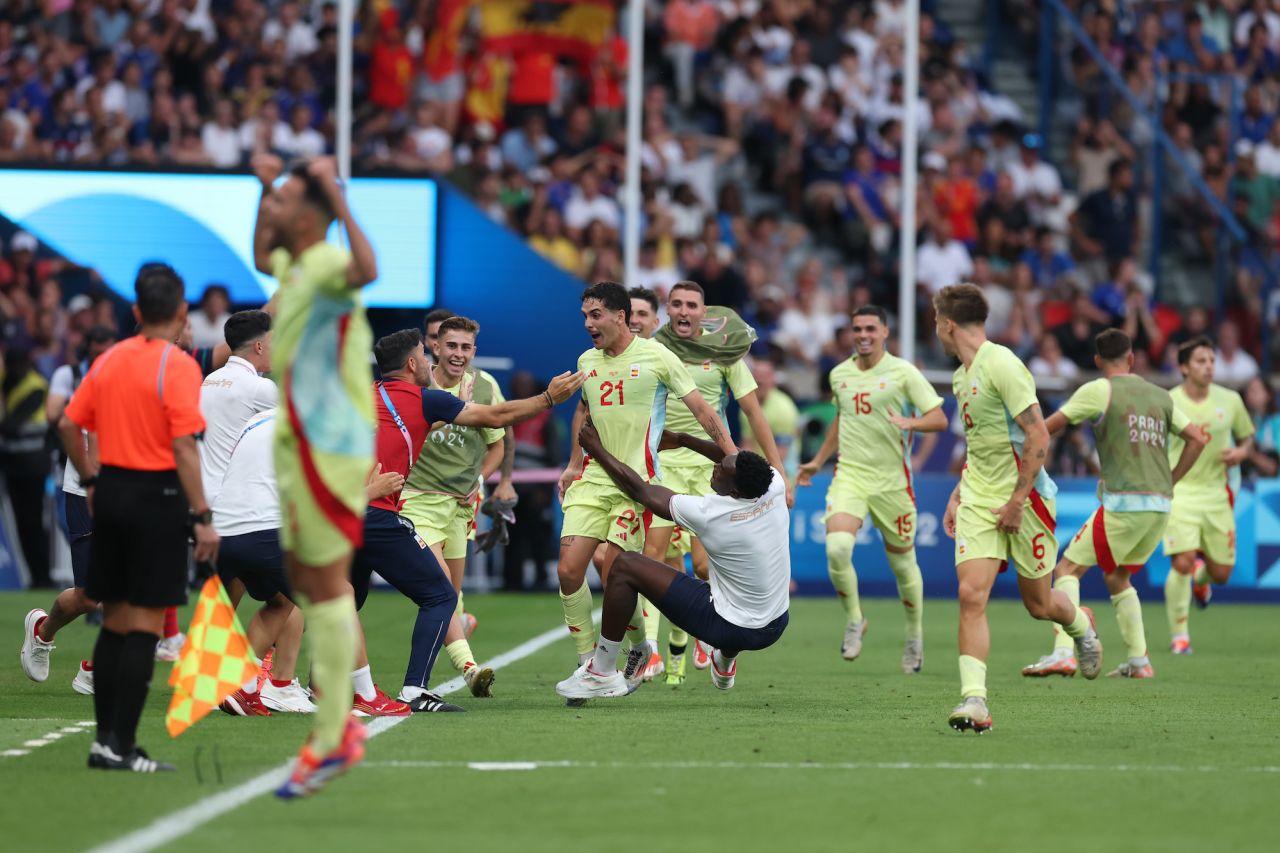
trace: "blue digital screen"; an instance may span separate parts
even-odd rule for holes
[[[97,269],[109,286],[130,301],[133,297],[132,285],[138,266],[149,261],[164,261],[175,267],[187,283],[188,297],[195,300],[210,282],[227,285],[234,304],[262,304],[276,288],[273,280],[253,269],[252,236],[260,192],[260,182],[248,175],[168,174],[42,170],[0,170],[0,214],[36,236],[42,243],[73,262]],[[379,278],[365,290],[365,304],[374,307],[425,307],[435,300],[437,185],[430,179],[354,178],[348,190],[349,204],[377,253]],[[336,224],[328,239],[343,242]]]

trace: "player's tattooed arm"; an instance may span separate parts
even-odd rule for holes
[[[706,432],[709,438],[721,448],[727,456],[737,452],[737,448],[733,443],[728,431],[720,417],[695,389],[681,398]]]
[[[1034,403],[1015,417],[1015,421],[1023,431],[1025,437],[1016,487],[1010,500],[1016,500],[1020,503],[1027,498],[1031,490],[1046,462],[1049,443],[1049,433],[1040,406]]]
[[[580,429],[579,440],[585,451],[591,455],[592,460],[606,472],[623,493],[666,520],[671,518],[670,503],[675,494],[672,490],[652,483],[647,483],[629,466],[616,459],[604,448],[598,433],[589,418]]]

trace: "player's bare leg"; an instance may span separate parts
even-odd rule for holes
[[[846,621],[841,644],[841,656],[847,661],[855,661],[860,655],[867,622],[861,608],[857,577],[852,560],[857,534],[863,524],[863,520],[848,513],[839,512],[832,515],[827,520],[826,551],[830,578],[846,614]]]
[[[96,609],[99,604],[87,597],[82,588],[72,586],[59,594],[48,612],[38,608],[30,611],[24,621],[24,639],[20,655],[21,665],[26,675],[34,681],[43,682],[48,678],[50,653],[54,650],[54,639],[57,632],[77,618]],[[82,661],[73,686],[79,692],[93,694],[93,671],[91,661]]]

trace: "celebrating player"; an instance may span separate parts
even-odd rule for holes
[[[723,421],[729,393],[737,400],[768,462],[781,473],[784,465],[756,394],[757,384],[744,360],[756,333],[730,309],[706,306],[704,289],[693,281],[678,281],[670,290],[667,306],[669,322],[658,331],[655,339],[678,357],[692,377],[699,395]],[[659,454],[662,485],[678,493],[697,496],[711,493],[710,478],[714,465],[697,453],[677,447]],[[675,524],[667,518],[655,515],[646,533],[644,553],[653,560],[665,561]],[[706,439],[698,420],[683,401],[667,398],[666,429]],[[687,635],[677,627],[669,639],[668,684],[678,684],[685,678]],[[704,654],[698,654],[694,662],[704,669],[710,659]],[[787,482],[788,507],[794,492]],[[690,546],[700,548],[695,537]],[[656,636],[649,636],[650,643],[656,643]]]
[[[556,692],[572,701],[628,695],[639,682],[639,677],[629,679],[615,667],[621,642],[639,595],[649,598],[677,626],[711,644],[711,678],[717,689],[730,690],[736,677],[736,657],[741,651],[765,649],[778,641],[788,624],[790,570],[789,527],[785,477],[751,450],[727,454],[716,444],[686,434],[662,433],[660,449],[689,449],[713,461],[712,494],[697,496],[677,494],[657,483],[647,483],[632,467],[611,456],[590,420],[579,433],[582,447],[623,493],[656,515],[665,515],[703,540],[710,563],[709,584],[695,579],[634,551],[616,556],[606,583],[599,643],[573,675],[557,685]]]
[[[1177,357],[1184,382],[1170,392],[1175,406],[1206,434],[1207,445],[1203,454],[1174,488],[1172,509],[1164,539],[1164,553],[1170,557],[1172,566],[1165,583],[1166,606],[1171,636],[1171,650],[1176,654],[1192,654],[1188,625],[1191,596],[1202,609],[1209,604],[1213,583],[1226,583],[1232,573],[1236,556],[1235,494],[1239,487],[1239,466],[1249,455],[1255,429],[1239,394],[1214,383],[1215,353],[1212,343],[1206,337],[1196,337],[1179,346]],[[1170,460],[1182,451],[1182,440],[1175,439],[1169,443]],[[1197,564],[1196,551],[1204,555],[1203,563]]]
[[[861,610],[856,572],[851,561],[857,535],[869,513],[880,533],[906,615],[906,632],[902,662],[904,673],[920,672],[923,661],[923,582],[914,549],[916,510],[911,467],[912,433],[942,431],[948,426],[941,399],[914,365],[884,351],[889,332],[885,310],[868,304],[856,310],[852,317],[855,354],[830,372],[830,384],[838,410],[815,457],[799,469],[798,483],[806,487],[839,445],[839,464],[826,498],[826,546],[829,574],[848,617],[840,651],[845,660],[857,660],[868,623]]]
[[[586,569],[599,542],[609,544],[601,568],[605,574],[619,554],[643,549],[643,508],[619,490],[606,473],[583,458],[576,435],[587,415],[591,415],[607,450],[635,470],[652,477],[657,474],[658,447],[668,393],[683,399],[710,438],[727,453],[736,452],[720,417],[703,401],[686,369],[672,353],[656,342],[638,337],[629,329],[631,306],[629,294],[619,283],[601,282],[587,289],[582,296],[583,323],[594,345],[578,359],[579,370],[586,376],[581,403],[575,414],[570,460],[558,483],[564,511],[558,572],[565,618],[581,664],[591,656],[596,638],[591,622],[591,593],[585,582]],[[631,637],[633,651],[648,653],[640,618]]]
[[[279,158],[258,154],[252,164],[263,190],[254,233],[254,261],[258,271],[272,274],[279,282],[278,311],[273,332],[273,371],[281,386],[281,412],[275,431],[275,466],[281,502],[281,539],[290,584],[300,597],[312,643],[312,683],[317,689],[317,714],[312,736],[301,749],[290,777],[276,792],[283,799],[306,796],[362,759],[364,752],[365,729],[352,715],[348,677],[356,657],[358,623],[349,578],[354,550],[361,544],[366,478],[373,465],[373,405],[368,357],[372,338],[358,290],[378,277],[374,249],[349,210],[332,158],[320,158],[294,166],[279,187],[272,187],[282,170]],[[351,247],[349,251],[324,241],[333,219],[341,221]]]
[[[998,572],[1014,562],[1023,603],[1033,617],[1062,624],[1075,640],[1081,673],[1087,678],[1096,678],[1101,667],[1102,650],[1087,609],[1075,606],[1065,594],[1052,588],[1051,575],[1056,552],[1054,501],[1056,486],[1043,469],[1050,439],[1037,400],[1034,380],[1024,364],[1008,349],[987,340],[984,327],[989,308],[980,287],[967,283],[945,287],[934,296],[936,332],[945,352],[963,362],[953,376],[953,390],[959,405],[967,443],[967,460],[960,481],[949,499],[943,523],[946,534],[954,539],[960,608],[959,641],[962,702],[950,713],[949,724],[958,731],[984,732],[993,726],[987,702],[986,667],[990,641],[985,606]]]
[[[446,566],[459,600],[446,637],[444,650],[457,670],[462,673],[473,695],[480,697],[490,696],[494,674],[491,668],[477,666],[460,618],[463,612],[461,586],[467,558],[468,537],[474,528],[479,483],[504,465],[506,431],[502,429],[477,429],[452,423],[431,431],[407,479],[401,515],[409,519],[441,565]],[[472,368],[479,325],[467,318],[454,316],[444,320],[438,325],[431,385],[462,400],[485,405],[505,402],[497,383],[488,373]],[[510,482],[511,470],[506,466],[496,496],[507,501],[515,496]]]
[[[1108,676],[1148,679],[1154,675],[1148,656],[1140,602],[1129,577],[1146,563],[1164,535],[1174,488],[1196,461],[1204,447],[1202,434],[1173,403],[1170,393],[1131,373],[1134,360],[1130,338],[1120,329],[1106,329],[1095,338],[1095,364],[1103,376],[1080,387],[1065,404],[1045,421],[1050,434],[1060,433],[1066,426],[1088,420],[1092,425],[1102,471],[1099,485],[1100,505],[1076,534],[1056,567],[1054,588],[1063,592],[1078,605],[1080,580],[1094,564],[1101,566],[1129,658]],[[1056,625],[1054,651],[1022,670],[1024,676],[1074,675],[1077,670],[1073,641]],[[1185,443],[1172,468],[1167,443],[1172,435],[1181,436]]]

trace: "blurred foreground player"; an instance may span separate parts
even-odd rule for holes
[[[674,624],[713,647],[710,668],[713,685],[724,691],[734,686],[737,656],[742,651],[765,649],[779,640],[789,621],[790,539],[786,479],[760,456],[748,450],[726,454],[717,444],[684,434],[664,432],[659,446],[663,449],[684,448],[703,455],[714,463],[710,495],[680,495],[656,483],[647,483],[633,469],[610,455],[590,420],[581,428],[580,445],[625,494],[654,514],[666,516],[704,541],[710,564],[709,583],[697,580],[639,553],[623,553],[614,559],[605,588],[600,638],[592,656],[555,689],[570,701],[621,696],[632,692],[641,681],[639,670],[629,679],[616,669],[618,652],[639,595],[645,596]]]

